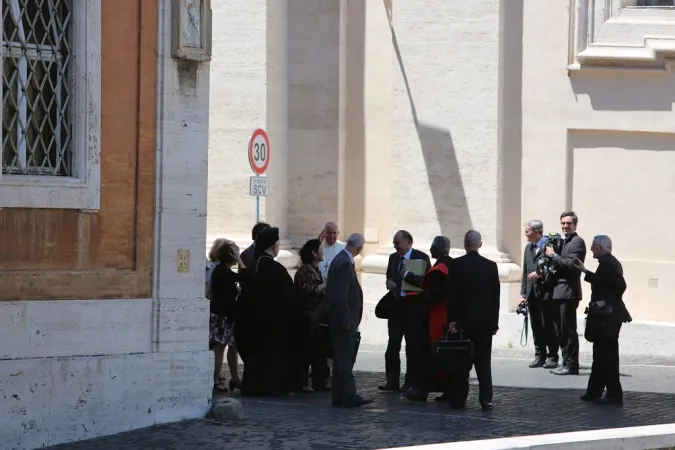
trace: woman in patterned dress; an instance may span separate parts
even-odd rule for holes
[[[299,253],[303,264],[298,268],[294,278],[295,296],[300,316],[298,322],[297,336],[300,347],[295,365],[294,380],[302,392],[309,392],[319,390],[327,390],[327,381],[328,375],[327,358],[321,344],[321,334],[327,331],[320,328],[313,330],[311,324],[323,297],[326,285],[319,269],[319,263],[323,260],[324,254],[320,239],[311,239],[305,243]],[[308,389],[308,373],[310,365],[312,376],[312,389]]]
[[[225,379],[220,376],[224,358],[225,348],[228,347],[227,360],[231,375],[231,379],[229,384],[230,390],[241,387],[238,372],[238,357],[233,334],[235,304],[239,295],[239,288],[237,284],[240,278],[240,274],[232,271],[231,267],[237,264],[240,270],[244,268],[240,258],[238,246],[234,242],[224,239],[218,239],[214,243],[209,255],[211,271],[207,265],[207,296],[210,300],[209,347],[214,353],[214,390],[227,393],[228,389],[224,385]]]

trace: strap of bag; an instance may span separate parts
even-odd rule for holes
[[[525,315],[523,321],[523,328],[521,332],[520,344],[522,348],[527,346],[528,338],[529,316],[530,315]],[[524,338],[524,343],[523,340],[523,336]]]

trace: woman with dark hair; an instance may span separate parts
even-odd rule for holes
[[[298,348],[297,359],[293,369],[294,387],[303,392],[313,392],[308,387],[308,370],[311,365],[313,390],[326,390],[327,368],[327,359],[325,353],[319,344],[321,330],[312,330],[312,322],[323,296],[326,285],[318,267],[324,256],[320,239],[311,239],[305,243],[299,252],[302,264],[298,269],[294,277],[295,295],[299,313],[298,324]]]

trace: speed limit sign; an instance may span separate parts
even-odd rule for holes
[[[253,133],[249,141],[248,150],[248,156],[250,165],[254,173],[260,176],[265,173],[269,164],[270,156],[270,146],[269,139],[266,132],[262,129],[256,129]]]

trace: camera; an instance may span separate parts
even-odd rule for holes
[[[526,301],[523,301],[517,306],[516,311],[517,315],[522,315],[526,317],[528,316],[528,305]]]
[[[537,271],[541,276],[543,283],[547,285],[550,285],[554,283],[557,270],[553,264],[552,257],[548,256],[544,253],[537,263]],[[560,254],[564,243],[563,237],[558,233],[550,233],[546,236],[547,240],[544,248],[553,248],[556,254]]]

